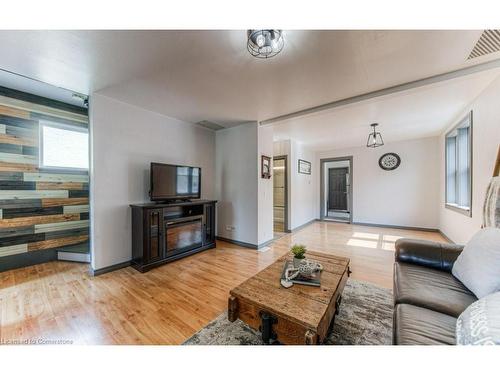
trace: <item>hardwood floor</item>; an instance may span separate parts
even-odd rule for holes
[[[216,248],[163,266],[143,274],[130,267],[96,277],[89,276],[87,265],[65,262],[54,262],[0,273],[0,343],[19,342],[23,340],[65,340],[77,344],[180,344],[226,309],[229,290],[268,265],[275,259],[287,252],[292,243],[305,243],[309,249],[351,258],[352,278],[370,282],[386,288],[392,288],[392,272],[394,253],[394,242],[401,237],[420,238],[446,242],[439,233],[362,226],[323,222],[315,222],[296,233],[287,235],[274,242],[267,251],[256,251],[219,241]]]

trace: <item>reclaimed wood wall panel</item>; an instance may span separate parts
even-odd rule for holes
[[[79,171],[39,168],[39,132],[40,120],[87,128],[88,118],[86,109],[73,106],[13,90],[0,87],[0,263],[5,256],[13,257],[22,253],[54,249],[63,250],[78,247],[79,251],[89,251],[89,176],[87,171]]]
[[[0,200],[7,199],[32,199],[55,198],[69,198],[69,190],[0,190]]]
[[[6,115],[18,118],[29,119],[31,114],[27,111],[22,110],[13,108],[11,107],[0,105],[0,114],[5,115]]]
[[[23,181],[23,173],[19,172],[0,172],[0,181]]]
[[[31,225],[35,225],[55,223],[61,222],[72,221],[76,221],[80,219],[80,214],[61,214],[59,215],[33,216],[29,217],[20,217],[9,219],[5,219],[0,220],[0,228],[4,228]]]
[[[89,238],[87,234],[83,236],[65,237],[61,238],[42,241],[28,243],[28,251],[33,251],[37,250],[50,249],[58,247],[62,247],[88,241]]]
[[[45,208],[37,207],[10,208],[2,209],[2,219],[11,219],[23,217],[43,216],[50,215],[60,215],[64,213],[64,207],[56,206],[52,207]]]
[[[10,163],[8,163],[0,161],[0,171],[9,171],[16,172],[20,171],[25,172],[33,172],[37,170],[38,169],[36,165],[30,164]]]
[[[60,206],[77,205],[87,204],[89,203],[89,199],[88,197],[85,197],[81,198],[67,198],[63,199],[55,198],[45,198],[41,200],[41,203],[42,207]]]
[[[89,205],[76,205],[72,206],[63,206],[63,212],[64,214],[75,213],[88,213],[89,211]]]
[[[87,183],[89,182],[89,178],[87,174],[66,174],[58,173],[60,174],[48,173],[24,173],[24,181],[45,182],[76,182]]]
[[[28,245],[26,244],[20,244],[22,245],[18,245],[10,246],[0,247],[0,257],[22,253],[24,253],[28,251]]]
[[[34,233],[43,233],[59,231],[72,229],[83,228],[89,228],[89,220],[80,220],[78,221],[72,221],[60,222],[45,224],[38,224],[34,226]]]
[[[84,190],[84,189],[88,191],[88,187],[84,187],[84,183],[78,182],[30,182],[36,184],[36,190],[63,190],[61,189],[70,190]]]
[[[35,141],[32,139],[28,139],[20,137],[10,135],[6,134],[0,134],[0,143],[31,146],[35,147]]]

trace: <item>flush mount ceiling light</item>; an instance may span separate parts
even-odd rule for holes
[[[248,30],[247,35],[247,48],[251,55],[257,58],[261,58],[265,59],[273,57],[280,53],[284,46],[283,30],[269,29],[267,30]]]
[[[378,123],[374,123],[369,126],[373,127],[373,132],[369,134],[367,142],[367,147],[375,148],[376,147],[383,146],[384,144],[382,137],[380,132],[376,132],[376,126],[378,126]]]
[[[82,94],[77,93],[73,93],[72,96],[72,98],[73,100],[81,102],[83,105],[83,106],[88,108],[88,96],[86,96]]]

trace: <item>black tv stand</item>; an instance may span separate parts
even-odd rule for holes
[[[176,199],[170,199],[162,201],[163,200],[155,201],[154,200],[154,204],[161,205],[163,205],[168,204],[166,205],[178,203],[193,202],[191,199],[187,198],[178,198]]]
[[[156,202],[131,205],[132,211],[132,266],[140,271],[145,272],[153,268],[174,260],[208,249],[215,247],[215,214],[216,200],[185,200],[180,202]]]

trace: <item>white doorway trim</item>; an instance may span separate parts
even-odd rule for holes
[[[349,161],[350,168],[349,175],[348,201],[349,209],[349,217],[348,221],[351,225],[353,221],[353,155],[347,156],[331,158],[320,159],[320,220],[329,220],[325,214],[325,178],[324,167],[325,163],[337,161]]]

